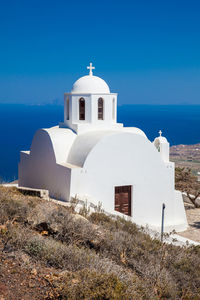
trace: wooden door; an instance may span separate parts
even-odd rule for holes
[[[115,210],[120,212],[126,215],[132,216],[131,215],[131,186],[116,186],[115,189]]]

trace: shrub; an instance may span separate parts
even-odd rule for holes
[[[38,199],[33,197],[25,197],[15,188],[10,188],[0,187],[0,223],[3,224],[9,221],[13,221],[26,222],[26,219],[30,211],[34,208],[36,204]]]
[[[49,266],[53,266],[57,268],[66,268],[72,271],[79,270],[93,263],[93,261],[95,258],[95,254],[88,252],[89,251],[82,248],[78,248],[73,245],[67,245],[55,240],[51,237],[44,237],[40,234],[36,234],[27,228],[26,229],[19,225],[9,225],[8,230],[6,237],[4,234],[4,242],[8,249],[19,250],[21,249],[31,256],[36,259],[44,262]]]
[[[89,216],[90,212],[90,205],[88,205],[87,199],[82,205],[82,206],[79,211],[79,214],[86,218],[87,217]]]
[[[116,275],[110,274],[102,274],[93,270],[85,269],[79,272],[71,273],[69,272],[65,275],[53,281],[56,288],[57,294],[63,299],[69,299],[73,300],[80,299],[89,299],[93,300],[102,299],[132,299],[132,295],[128,295],[127,290],[127,285],[119,280]]]
[[[179,167],[175,169],[175,183],[176,189],[186,193],[188,198],[194,206],[194,207],[199,208],[200,206],[199,202],[197,201],[200,195],[200,182],[198,182],[197,177],[193,175],[191,169],[187,168],[181,168]]]
[[[113,223],[113,219],[109,216],[108,217],[105,213],[101,213],[95,212],[91,214],[88,218],[90,221],[96,224],[105,225],[103,224],[109,223]]]

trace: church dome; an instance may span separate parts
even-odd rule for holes
[[[71,93],[78,94],[87,93],[91,94],[95,93],[102,94],[106,94],[110,93],[110,90],[107,84],[104,80],[99,77],[91,75],[87,75],[80,78],[74,83],[72,88]]]

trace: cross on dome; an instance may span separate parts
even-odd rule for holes
[[[92,76],[93,74],[92,70],[96,68],[92,66],[92,63],[90,63],[90,66],[86,66],[88,67],[86,68],[90,70],[89,75]]]
[[[162,131],[161,130],[159,132],[161,138],[162,134]]]

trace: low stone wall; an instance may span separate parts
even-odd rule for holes
[[[37,196],[38,197],[45,199],[45,200],[49,200],[49,191],[44,189],[36,189],[24,187],[18,187],[18,190],[25,195]]]

